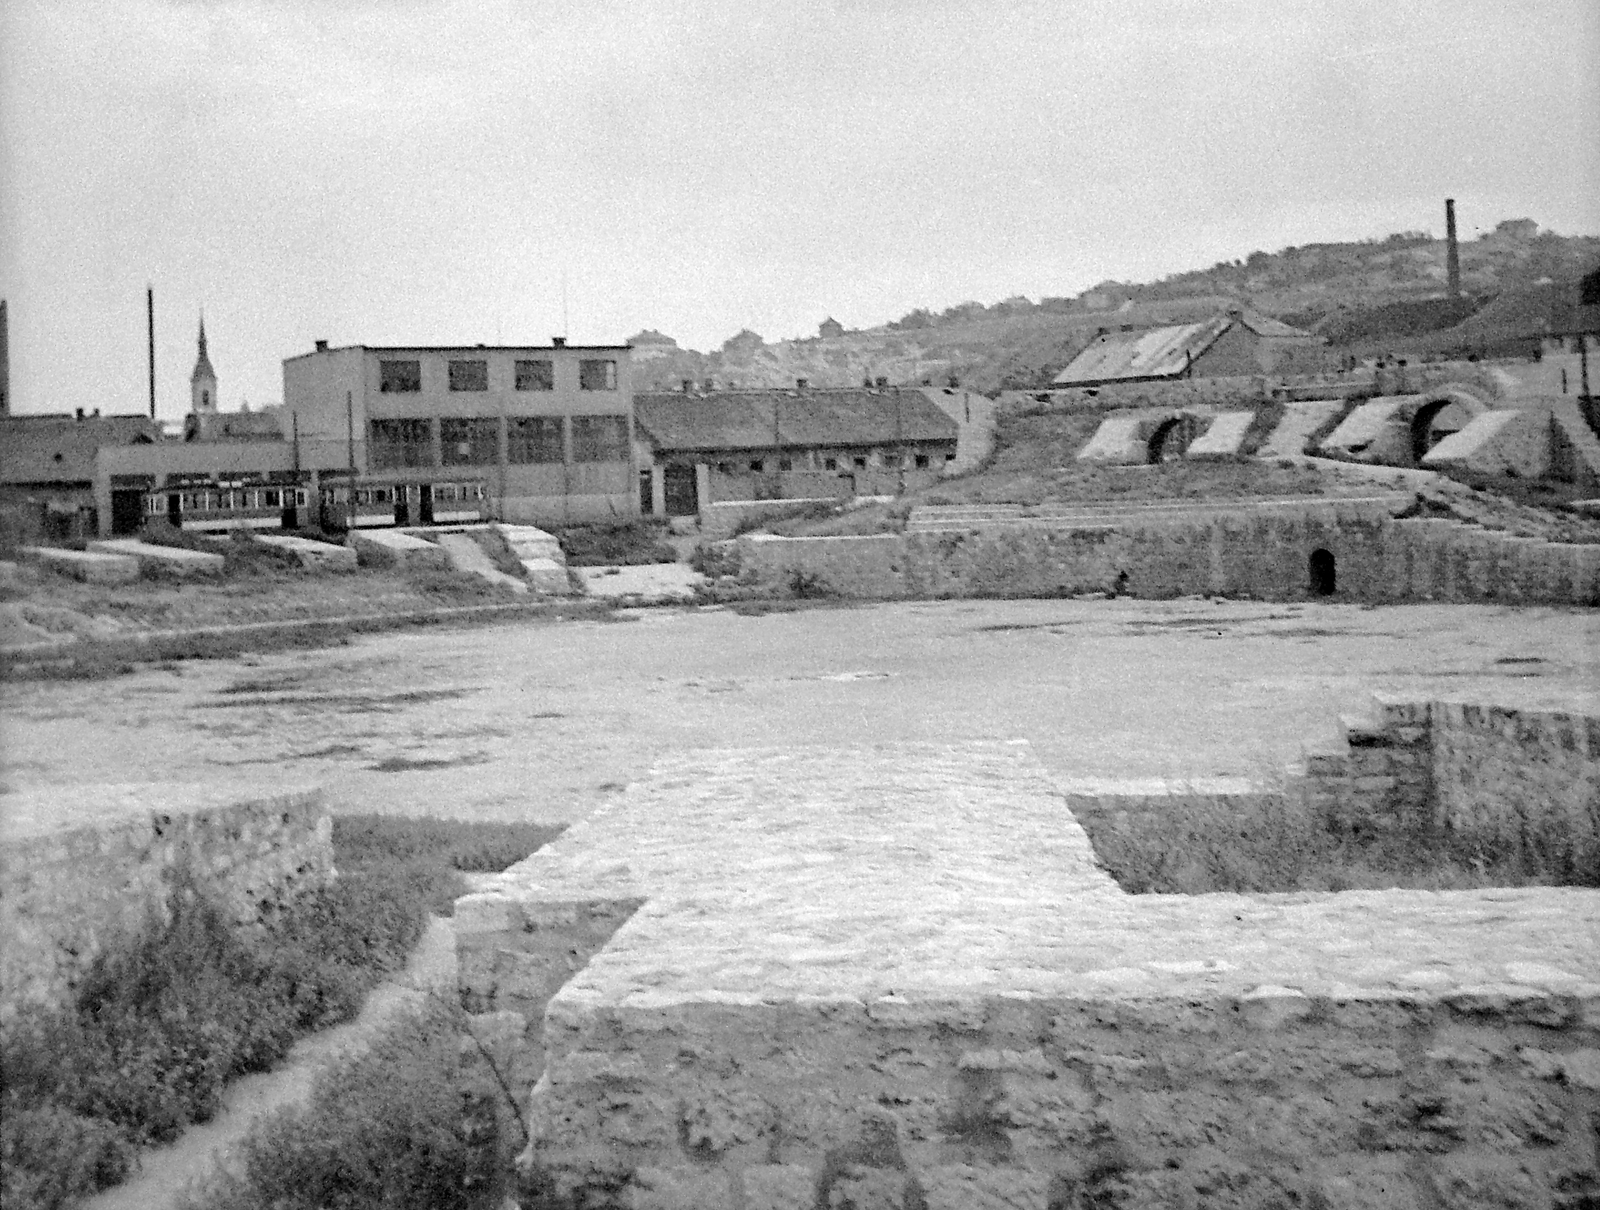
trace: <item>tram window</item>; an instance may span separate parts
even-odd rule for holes
[[[282,504],[282,499],[280,491],[276,489],[265,489],[260,492],[260,502],[256,507],[268,509],[280,508]]]

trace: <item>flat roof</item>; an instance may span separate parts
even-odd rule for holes
[[[354,350],[372,353],[399,353],[496,352],[503,353],[512,352],[597,351],[628,351],[633,347],[627,344],[577,345],[573,344],[555,345],[486,345],[482,344],[438,345],[372,346],[357,344],[348,346],[331,346],[326,349],[316,349],[283,359],[288,361],[321,354]]]

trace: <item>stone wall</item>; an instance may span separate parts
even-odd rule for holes
[[[1600,1110],[1600,892],[1570,889],[1269,895],[1126,896],[1105,876],[1061,796],[1142,804],[1149,786],[1059,785],[1017,743],[702,751],[666,757],[652,776],[456,908],[467,1006],[509,1017],[544,1009],[530,1105],[527,1163],[544,1178],[550,1206],[802,1210],[841,1208],[1280,1206],[1436,1210],[1593,1205],[1600,1192],[1593,1121]],[[1246,791],[1222,782],[1190,789],[1220,799]]]
[[[1462,702],[1415,702],[1379,697],[1376,721],[1344,719],[1345,744],[1306,756],[1304,791],[1312,808],[1336,829],[1356,831],[1403,830],[1463,852],[1503,858],[1520,854],[1529,866],[1569,878],[1600,870],[1600,716]]]
[[[1203,593],[1279,601],[1316,597],[1309,558],[1320,549],[1334,556],[1336,599],[1379,603],[1421,601],[1600,604],[1600,546],[1551,543],[1484,530],[1450,520],[1394,519],[1380,509],[1326,499],[1294,509],[1248,510],[1224,516],[1119,518],[1112,526],[1034,525],[955,532],[789,539],[755,535],[740,539],[741,568],[761,581],[782,587],[799,571],[841,597],[873,599],[968,597],[1051,597],[1107,591],[1152,599]]]
[[[162,918],[174,887],[183,880],[213,899],[241,927],[267,919],[302,890],[326,884],[334,875],[330,821],[319,790],[297,790],[263,795],[229,794],[190,785],[77,786],[5,796],[5,832],[0,842],[0,1022],[12,1017],[23,1003],[60,1004],[99,954]]]

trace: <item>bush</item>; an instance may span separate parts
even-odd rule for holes
[[[240,932],[181,876],[175,879],[165,924],[149,928],[136,945],[104,954],[88,972],[69,1011],[25,1013],[8,1028],[0,1047],[0,1105],[5,1111],[3,1178],[6,1210],[48,1210],[123,1178],[133,1144],[164,1142],[215,1113],[227,1080],[275,1064],[299,1035],[351,1018],[381,976],[402,966],[433,913],[446,912],[465,888],[461,871],[502,869],[550,840],[561,829],[516,823],[465,823],[358,816],[335,820],[334,845],[340,876],[332,885],[303,895],[253,937]],[[74,1141],[70,1161],[53,1139]]]
[[[462,1106],[456,1083],[457,1048],[465,1026],[459,1011],[436,1002],[392,1027],[368,1052],[331,1068],[319,1081],[306,1108],[282,1111],[257,1125],[239,1146],[239,1174],[218,1171],[186,1203],[186,1210],[319,1210],[334,1206],[350,1210],[467,1210],[491,1204],[502,1159],[497,1139],[469,1139],[462,1127]]]
[[[558,530],[556,534],[569,566],[635,565],[677,562],[677,550],[665,540],[666,522],[654,519],[640,519],[631,521],[574,526]]]

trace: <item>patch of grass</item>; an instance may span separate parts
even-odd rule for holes
[[[125,1177],[135,1146],[168,1140],[214,1114],[228,1079],[271,1067],[302,1034],[352,1017],[376,981],[403,965],[433,913],[446,913],[465,888],[462,872],[498,870],[530,854],[561,829],[514,823],[472,823],[354,815],[334,821],[334,846],[339,878],[330,886],[303,895],[251,936],[235,928],[179,874],[174,880],[166,921],[151,926],[136,943],[104,953],[83,980],[69,1010],[22,1013],[0,1040],[0,1179],[6,1210],[53,1210]]]
[[[255,1127],[238,1147],[239,1173],[216,1172],[182,1203],[186,1210],[473,1210],[495,1204],[503,1194],[504,1155],[490,1114],[478,1115],[479,1129],[464,1121],[456,1077],[458,1045],[466,1026],[460,1010],[434,1001],[387,1031],[367,1052],[336,1065],[319,1080],[307,1107],[279,1112]]]
[[[664,520],[643,519],[566,527],[555,532],[569,566],[576,567],[616,565],[637,565],[677,562],[677,550],[665,540],[667,525]]]
[[[1440,838],[1400,832],[1343,832],[1330,829],[1297,799],[1267,794],[1214,800],[1177,795],[1157,809],[1081,813],[1079,817],[1100,861],[1127,893],[1200,894],[1218,892],[1251,893],[1401,888],[1440,890],[1537,885],[1600,885],[1600,870],[1572,871],[1514,853],[1492,854],[1464,851]]]

